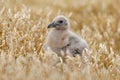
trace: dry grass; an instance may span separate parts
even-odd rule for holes
[[[0,0],[0,80],[119,80],[120,78],[120,8],[120,0],[70,0],[72,1],[66,0],[59,0],[61,1],[55,0]],[[91,50],[85,53],[83,58],[75,57],[75,58],[67,56],[66,59],[66,63],[63,63],[62,61],[55,53],[46,51],[42,47],[44,43],[46,36],[48,32],[47,27],[48,24],[56,15],[63,14],[69,18],[71,22],[72,30],[83,37],[87,41],[90,46]]]

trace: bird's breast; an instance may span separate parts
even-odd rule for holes
[[[60,48],[67,44],[68,40],[68,38],[66,34],[61,34],[63,33],[59,34],[55,33],[57,34],[54,34],[50,37],[49,42],[49,46],[51,47]]]

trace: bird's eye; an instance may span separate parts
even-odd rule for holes
[[[64,22],[61,20],[57,22],[62,23]]]

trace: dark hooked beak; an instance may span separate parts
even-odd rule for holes
[[[54,22],[50,24],[49,23],[48,28],[52,28],[56,27],[56,24]]]

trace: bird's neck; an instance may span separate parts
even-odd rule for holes
[[[69,30],[69,28],[65,29],[60,28],[62,29],[56,28],[54,28],[53,31],[63,32]]]
[[[65,43],[68,38],[67,37],[67,32],[69,31],[65,30],[59,30],[53,29],[52,31],[51,29],[50,36],[51,34],[49,41],[49,45],[51,45],[53,47],[59,47],[59,48],[64,46],[66,43]]]
[[[53,29],[52,32],[56,33],[53,35],[61,35],[67,32],[68,30],[69,29],[63,30]]]

